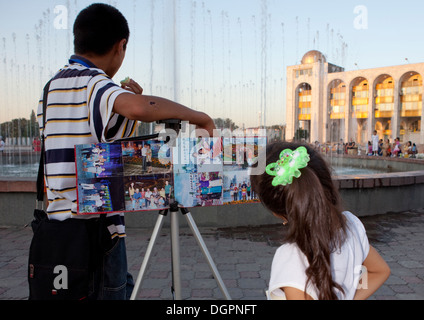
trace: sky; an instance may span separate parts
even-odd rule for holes
[[[194,109],[206,112],[214,118],[230,118],[240,127],[254,127],[260,125],[285,125],[286,67],[299,63],[305,53],[317,49],[326,55],[328,62],[341,66],[348,70],[372,68],[424,62],[424,44],[419,23],[424,7],[424,2],[419,0],[394,1],[390,0],[325,0],[321,1],[253,0],[123,0],[119,1],[100,1],[116,6],[128,20],[131,33],[126,58],[114,81],[118,82],[129,75],[144,88],[144,94],[161,96],[176,101]],[[31,0],[10,1],[0,0],[0,123],[19,117],[29,118],[31,111],[36,109],[44,85],[54,73],[66,63],[73,50],[72,26],[77,13],[93,2],[84,0]]]

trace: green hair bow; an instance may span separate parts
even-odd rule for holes
[[[275,163],[270,164],[266,167],[266,171],[268,175],[275,176],[272,182],[272,185],[275,186],[283,185],[284,186],[292,184],[294,178],[299,178],[301,175],[300,169],[304,168],[309,164],[310,158],[306,148],[302,146],[294,151],[287,149],[283,150],[280,155],[280,159]]]

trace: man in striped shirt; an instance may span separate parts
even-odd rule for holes
[[[190,122],[212,134],[214,127],[212,119],[207,115],[163,98],[142,95],[143,89],[133,80],[120,87],[111,80],[121,66],[125,56],[129,35],[129,29],[125,17],[114,7],[104,4],[93,4],[79,13],[74,25],[74,39],[75,53],[66,65],[52,78],[47,98],[47,110],[43,124],[43,100],[39,101],[38,118],[41,131],[45,138],[46,161],[45,174],[48,202],[47,212],[50,219],[62,221],[68,219],[99,219],[99,216],[77,216],[77,199],[74,146],[80,144],[95,144],[101,142],[107,142],[130,136],[134,133],[137,121],[150,122],[167,119],[178,119]],[[110,279],[111,283],[102,283],[92,296],[96,299],[127,299],[131,296],[132,280],[127,271],[125,241],[125,228],[123,214],[107,214],[106,227],[111,239],[109,245],[115,249],[108,257],[113,260],[104,262],[104,279]]]

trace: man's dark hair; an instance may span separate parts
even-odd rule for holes
[[[127,20],[118,9],[106,4],[95,3],[80,12],[75,21],[73,30],[74,34],[74,47],[76,54],[85,54],[90,53],[98,55],[104,55],[110,51],[115,44],[123,39],[128,41],[130,33]]]

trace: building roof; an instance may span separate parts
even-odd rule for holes
[[[324,55],[324,54],[319,51],[315,50],[311,50],[304,55],[301,62],[303,64],[310,64],[318,62],[326,63],[327,61]]]

